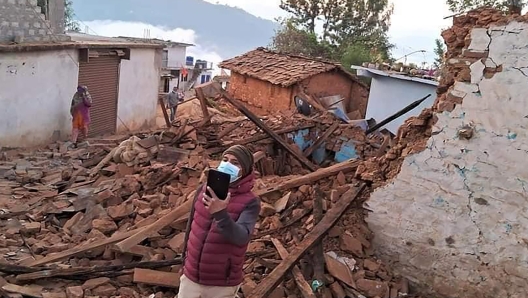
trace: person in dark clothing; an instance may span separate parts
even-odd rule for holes
[[[167,105],[170,110],[170,119],[171,123],[175,119],[177,110],[179,104],[183,102],[184,98],[184,94],[176,87],[174,87],[172,91],[168,94],[167,99]]]
[[[246,250],[260,212],[260,199],[251,192],[255,180],[253,155],[245,146],[235,145],[225,151],[218,170],[230,175],[231,179],[228,198],[224,200],[219,200],[212,190],[208,189],[211,196],[206,195],[206,186],[201,186],[197,192],[186,231],[183,258],[183,273],[181,277],[178,298],[235,298],[244,277],[243,268]]]

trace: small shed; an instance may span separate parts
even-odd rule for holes
[[[259,112],[272,113],[295,108],[294,97],[298,96],[302,97],[307,94],[313,97],[320,98],[331,96],[340,96],[347,113],[358,111],[355,115],[365,116],[369,90],[367,85],[362,82],[354,75],[343,68],[340,64],[327,60],[310,58],[302,56],[285,54],[262,48],[258,48],[252,51],[225,61],[219,64],[221,68],[230,70],[231,74],[228,92],[234,97],[247,103]]]
[[[418,106],[385,126],[391,133],[396,134],[398,129],[409,117],[418,115],[423,109],[432,107],[436,98],[436,90],[439,83],[434,80],[407,76],[400,73],[393,73],[381,70],[356,66],[351,67],[357,71],[358,76],[363,76],[372,78],[366,114],[366,119],[374,118],[378,122],[385,119],[399,111],[413,102],[430,94],[433,95]]]

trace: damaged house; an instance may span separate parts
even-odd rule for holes
[[[78,85],[86,85],[93,99],[89,137],[117,133],[152,127],[155,123],[157,107],[157,98],[160,74],[162,46],[145,41],[135,42],[120,38],[111,38],[78,33],[65,33],[63,23],[57,20],[64,16],[64,0],[47,1],[46,9],[36,1],[3,1],[0,17],[6,24],[7,34],[0,36],[0,102],[4,108],[0,113],[0,146],[19,147],[35,146],[59,139],[67,139],[71,130],[70,106],[72,97]]]
[[[260,112],[276,112],[295,108],[294,100],[297,95],[301,98],[312,97],[320,98],[339,95],[346,114],[357,112],[352,119],[364,118],[366,111],[368,96],[368,87],[355,76],[347,71],[339,64],[326,60],[309,58],[301,56],[283,54],[263,48],[258,48],[247,53],[222,62],[219,67],[232,71],[228,91],[232,96],[249,104]]]

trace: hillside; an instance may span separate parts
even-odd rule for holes
[[[84,21],[103,20],[115,20],[146,23],[171,28],[181,28],[194,30],[198,36],[197,44],[207,47],[214,47],[222,57],[227,58],[240,54],[259,46],[265,46],[269,44],[277,26],[275,22],[257,17],[243,10],[223,5],[216,5],[200,0],[98,0],[74,0],[74,7],[75,13],[79,19]]]

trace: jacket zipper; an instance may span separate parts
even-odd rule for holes
[[[228,258],[227,262],[226,271],[226,285],[230,284],[229,283],[231,270],[231,258]]]
[[[211,228],[213,221],[211,221],[207,230],[208,230],[208,232],[202,244],[202,246],[199,253],[199,257],[198,261],[197,272],[198,281],[200,282],[200,265],[203,251],[205,244],[206,242],[207,244],[207,238],[209,237]]]

